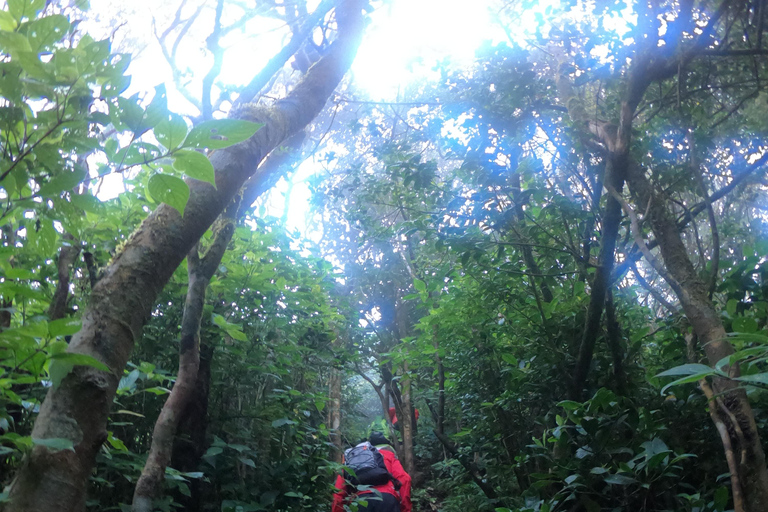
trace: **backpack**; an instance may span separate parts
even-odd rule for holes
[[[376,486],[385,484],[391,480],[395,480],[389,472],[385,464],[383,455],[370,443],[366,441],[352,448],[346,450],[344,455],[345,459],[345,465],[354,472],[354,477],[345,471],[344,478],[356,486],[361,485]]]

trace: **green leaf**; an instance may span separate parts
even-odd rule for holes
[[[414,279],[413,284],[415,289],[420,292],[425,292],[426,290],[426,285],[423,281],[418,279]]]
[[[675,376],[683,375],[704,374],[711,373],[715,371],[713,368],[702,364],[692,363],[681,365],[657,374],[656,377]]]
[[[42,184],[39,191],[39,195],[43,197],[48,197],[57,196],[63,192],[72,190],[83,181],[87,173],[85,168],[78,166],[72,171],[64,171],[59,173],[46,183]]]
[[[157,173],[151,176],[147,184],[147,191],[154,201],[164,203],[174,208],[182,215],[183,215],[190,193],[188,185],[180,178],[164,174]]]
[[[243,457],[239,458],[239,460],[241,463],[245,465],[255,469],[256,467],[255,463],[252,459]]]
[[[74,334],[81,329],[81,323],[80,319],[74,318],[65,318],[48,322],[48,332],[50,337],[65,336]]]
[[[746,375],[735,379],[735,380],[749,384],[750,383],[756,383],[761,384],[768,385],[768,373],[756,373],[758,374]]]
[[[74,446],[72,441],[68,439],[60,438],[54,438],[40,439],[32,438],[33,445],[43,446],[54,452],[60,451],[67,450],[74,452]]]
[[[24,18],[32,19],[37,13],[45,7],[45,0],[8,0],[8,9],[16,20],[20,21]]]
[[[65,376],[70,373],[75,366],[88,366],[96,368],[103,371],[110,371],[106,365],[89,355],[65,352],[50,355],[51,362],[48,370],[53,386],[58,387]]]
[[[16,32],[10,32],[2,31],[0,34],[0,50],[11,55],[17,55],[21,52],[31,52],[32,48],[28,39],[23,35]]]
[[[181,116],[171,113],[157,124],[153,131],[156,138],[163,146],[169,150],[173,150],[179,147],[182,143],[187,135],[187,124]]]
[[[238,341],[247,341],[247,337],[241,330],[237,329],[228,328],[226,331],[229,336]]]
[[[728,503],[729,493],[728,489],[722,485],[715,491],[714,496],[714,502],[715,510],[720,512],[724,511]]]
[[[9,32],[14,31],[17,26],[17,23],[13,16],[8,12],[0,9],[0,30],[7,31]]]
[[[610,475],[604,478],[604,482],[615,485],[629,485],[633,484],[637,482],[634,478],[616,474],[617,475]]]
[[[563,401],[562,401],[557,404],[558,406],[562,407],[568,411],[573,411],[578,409],[582,407],[582,404],[579,402],[567,400]]]
[[[726,310],[728,314],[732,317],[735,316],[739,302],[737,299],[729,299],[727,302],[726,306]]]
[[[696,374],[678,379],[670,383],[663,387],[660,393],[663,395],[668,388],[678,385],[690,383],[699,381],[699,380],[715,373],[715,371],[710,369],[711,370],[705,373]]]
[[[219,149],[228,147],[248,139],[256,133],[263,125],[247,121],[230,119],[223,119],[221,120],[212,120],[204,122],[194,127],[190,132],[184,142],[183,147],[201,149],[205,148],[212,149]]]
[[[504,361],[509,364],[513,366],[518,366],[518,361],[516,357],[511,354],[506,353],[501,356]]]
[[[213,166],[210,161],[206,156],[199,152],[191,150],[180,150],[173,154],[174,160],[173,167],[187,175],[188,177],[209,183],[215,187],[215,171]]]
[[[732,324],[732,329],[737,332],[750,334],[756,332],[759,326],[756,319],[749,317],[740,316],[733,319]]]
[[[271,425],[275,428],[280,427],[286,425],[292,425],[297,423],[287,418],[279,418],[281,419],[274,420]]]
[[[24,25],[24,31],[27,35],[28,39],[33,51],[37,53],[51,46],[62,39],[66,35],[70,28],[70,24],[66,16],[58,14],[37,19],[29,23]]]

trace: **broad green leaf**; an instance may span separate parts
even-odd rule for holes
[[[78,166],[72,171],[63,171],[56,175],[49,181],[41,186],[39,192],[39,196],[46,197],[57,196],[62,192],[71,190],[83,181],[87,173],[85,168]]]
[[[688,383],[697,382],[701,379],[713,374],[716,373],[712,368],[708,372],[704,373],[696,374],[681,378],[674,381],[668,384],[662,388],[661,393],[663,395],[667,389],[674,386]]]
[[[295,422],[286,418],[279,418],[281,419],[274,420],[272,423],[272,427],[276,427],[274,428],[280,427],[286,425],[291,425],[295,424]]]
[[[16,55],[20,52],[31,52],[32,48],[28,39],[23,35],[16,32],[12,32],[0,31],[0,50],[11,55]]]
[[[8,11],[0,10],[0,30],[7,31],[14,31],[18,24],[12,15]]]
[[[517,366],[518,365],[518,361],[516,357],[511,354],[506,353],[501,356],[504,361],[513,366]]]
[[[193,150],[179,150],[173,154],[174,160],[173,167],[187,175],[188,177],[209,183],[215,186],[215,170],[209,159],[201,153]]]
[[[181,179],[177,177],[158,173],[151,176],[147,184],[147,191],[151,198],[157,202],[165,203],[174,208],[182,215],[186,206],[190,193],[188,185]]]
[[[61,40],[69,30],[70,24],[66,16],[58,14],[37,19],[25,25],[23,29],[34,52],[39,52],[48,47]]]
[[[24,18],[32,19],[37,13],[45,7],[45,0],[8,0],[8,9],[13,17],[18,21],[20,21]]]
[[[187,124],[181,116],[171,113],[165,117],[154,127],[153,132],[158,142],[171,151],[179,147],[182,143],[187,135]]]
[[[74,334],[81,329],[81,321],[77,318],[64,318],[48,322],[48,332],[50,337],[65,336]]]
[[[768,385],[768,373],[758,373],[756,374],[748,375],[737,378],[735,380],[749,384],[750,383],[755,383],[759,384]]]
[[[413,284],[415,289],[420,292],[425,292],[426,290],[426,285],[423,281],[418,279],[414,279]]]
[[[50,355],[51,362],[49,366],[49,374],[54,387],[58,387],[64,377],[71,372],[74,366],[89,366],[104,371],[111,371],[105,364],[89,355],[65,352]]]
[[[757,331],[759,327],[756,319],[749,317],[739,316],[734,318],[732,322],[732,326],[733,330],[741,333],[745,333],[749,334],[753,333]]]
[[[68,439],[60,438],[54,438],[40,439],[32,438],[33,445],[43,446],[54,452],[60,451],[67,450],[74,452],[74,446],[72,441]]]
[[[714,369],[706,365],[694,363],[681,365],[657,374],[656,377],[677,376],[682,375],[705,374],[714,372]]]
[[[737,299],[729,299],[726,305],[726,310],[728,314],[732,317],[735,316],[739,302]]]
[[[204,122],[194,127],[190,132],[184,142],[183,147],[201,149],[205,148],[212,149],[219,149],[228,147],[248,139],[256,133],[263,125],[247,121],[230,119],[223,119],[221,120],[212,120]]]

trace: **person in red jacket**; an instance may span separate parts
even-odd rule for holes
[[[368,498],[366,507],[358,507],[358,512],[412,512],[412,506],[410,497],[411,487],[411,477],[404,469],[389,442],[381,432],[375,432],[371,434],[369,442],[376,447],[382,455],[388,471],[400,483],[397,490],[394,482],[390,481],[385,484],[372,487],[381,495],[380,500],[376,492],[369,490],[360,491],[355,494],[362,498]],[[344,512],[344,503],[350,494],[350,488],[342,475],[337,475],[335,486],[338,490],[334,496],[332,512]]]
[[[398,419],[396,413],[396,407],[390,407],[389,410],[390,421],[394,428],[398,430],[401,428],[398,423]],[[419,410],[414,408],[414,414],[415,420],[419,420]]]

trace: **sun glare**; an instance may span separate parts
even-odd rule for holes
[[[492,18],[491,0],[477,0],[470,5],[464,0],[395,0],[371,14],[371,22],[352,68],[355,86],[376,100],[395,100],[398,92],[415,80],[428,79],[438,76],[435,65],[446,60],[455,66],[467,65],[472,62],[476,49],[486,40],[497,42],[506,38],[502,29],[495,24]]]

